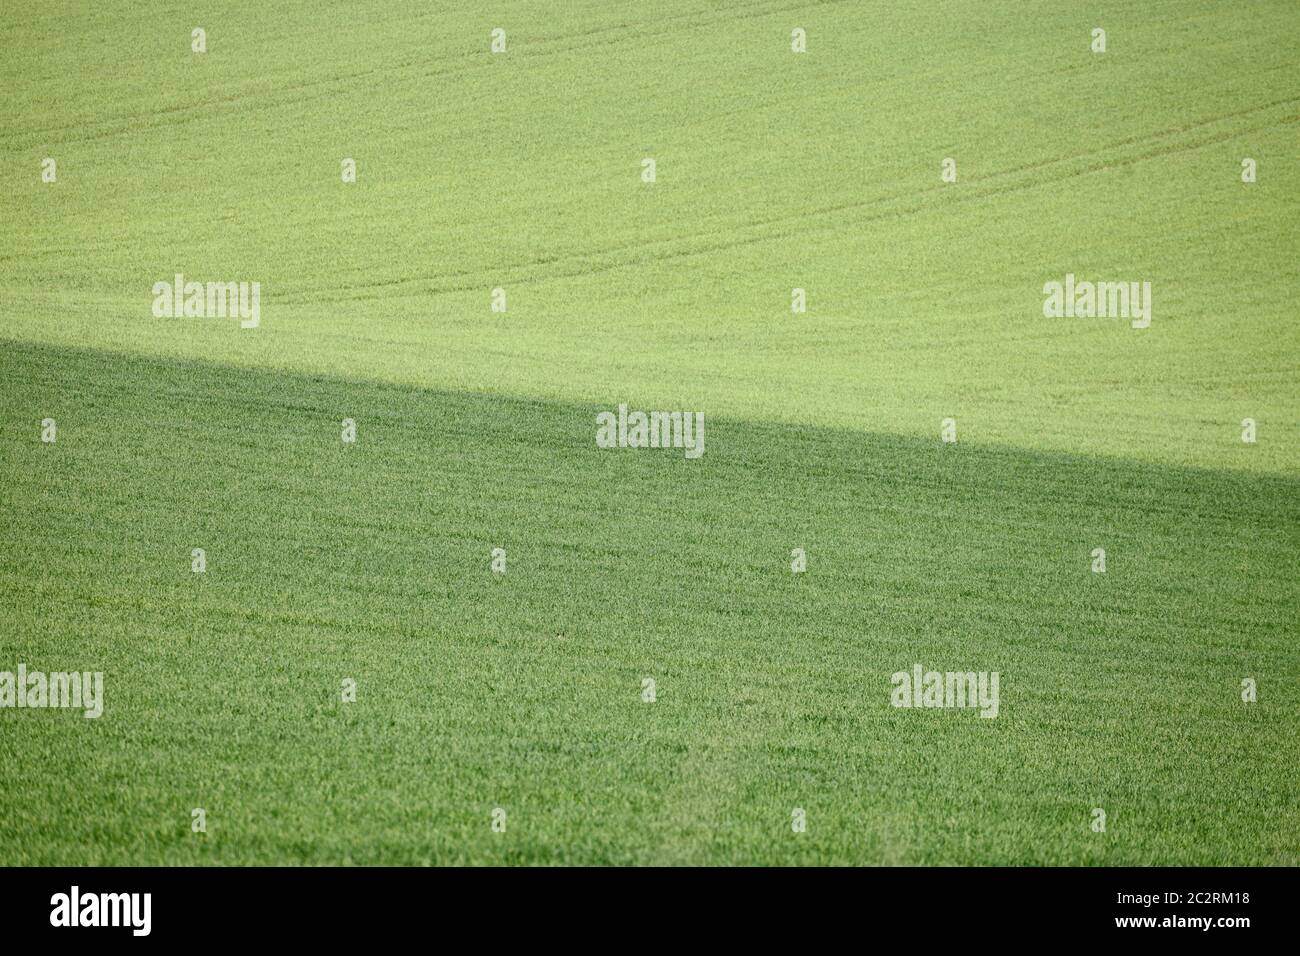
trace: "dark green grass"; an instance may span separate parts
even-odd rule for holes
[[[709,418],[706,456],[693,463],[672,452],[596,450],[593,409],[7,343],[0,359],[1,667],[103,670],[107,703],[97,722],[66,711],[0,711],[0,860],[6,863],[946,863],[1297,864],[1297,646],[1297,480]],[[1000,671],[1001,716],[985,721],[970,711],[898,711],[888,706],[889,674],[919,662],[928,668]],[[341,418],[358,419],[359,444],[339,443]],[[508,574],[489,573],[489,550],[507,548]],[[1107,548],[1108,574],[1089,573],[1089,550]],[[808,574],[789,573],[792,547],[808,549]],[[58,444],[39,443],[43,417],[58,419]],[[189,832],[193,807],[208,811],[208,834]],[[358,680],[358,703],[340,703],[342,678]],[[1240,680],[1258,680],[1259,703],[1241,702]],[[208,573],[190,573],[193,547],[207,549]],[[640,702],[642,677],[657,679],[658,702]],[[808,810],[808,833],[791,833],[793,807]],[[1092,807],[1107,810],[1106,834],[1088,829]],[[508,810],[507,833],[490,832],[493,807]]]

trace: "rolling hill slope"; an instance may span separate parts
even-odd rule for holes
[[[1292,2],[1008,3],[664,3],[653,8],[585,2],[431,9],[426,3],[240,4],[193,20],[166,5],[41,4],[0,17],[0,237],[0,666],[104,672],[105,715],[0,708],[0,857],[8,863],[387,863],[1292,864],[1298,862],[1300,487],[1296,291],[1300,12]],[[595,414],[619,406],[704,412],[706,454],[595,447]],[[1001,674],[999,714],[890,707],[891,675],[914,666]],[[1152,322],[1043,316],[1044,284],[1066,278],[1152,283]],[[260,320],[154,317],[152,288],[179,273],[192,280],[260,283]]]

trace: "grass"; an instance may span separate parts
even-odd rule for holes
[[[93,351],[24,347],[9,352],[4,404],[7,542],[0,583],[15,608],[5,659],[103,666],[109,710],[99,722],[68,712],[9,712],[1,842],[14,862],[841,862],[1275,862],[1293,859],[1297,659],[1288,639],[1297,600],[1296,481],[724,420],[712,423],[704,469],[672,452],[613,453],[593,447],[593,409],[153,360],[130,365]],[[918,662],[940,669],[997,670],[1004,676],[1000,717],[888,708],[888,675]],[[43,446],[28,435],[40,408],[62,412],[59,442]],[[1259,704],[1242,704],[1238,683],[1253,674],[1263,683]],[[363,422],[356,447],[338,441],[344,412]],[[804,806],[814,824],[803,838],[788,829],[791,808]],[[211,814],[206,838],[188,832],[192,805]],[[1090,546],[1108,545],[1108,574],[1090,573]],[[1086,828],[1091,807],[1111,808],[1105,836]],[[805,577],[788,571],[791,547],[811,556]],[[488,553],[506,546],[507,574],[489,573]],[[510,814],[505,836],[486,827],[494,806]],[[207,549],[207,574],[190,572],[190,548]],[[342,678],[358,681],[358,702],[340,704]],[[656,678],[658,701],[640,702],[642,677]]]
[[[1300,77],[1293,3],[1255,2],[1245,12],[1198,0],[1065,7],[1008,3],[784,5],[762,1],[734,6],[516,3],[440,12],[421,4],[237,4],[197,22],[162,4],[90,11],[58,2],[10,11],[0,23],[0,291],[0,666],[104,671],[106,715],[0,709],[0,860],[7,864],[392,863],[1298,864],[1300,467],[1294,315]],[[620,403],[707,413],[707,454],[597,450],[594,414]],[[151,285],[174,274],[262,282],[262,327],[150,316]],[[1153,282],[1153,325],[1042,318],[1042,283],[1065,275]],[[1001,673],[1000,715],[889,708],[890,676],[914,665]],[[508,30],[508,53],[487,53],[492,27]],[[788,52],[792,27],[808,29],[809,53]],[[808,289],[809,313],[790,314],[791,288]],[[945,416],[959,421],[959,444],[938,441]],[[939,182],[942,157],[958,159],[958,183]],[[210,51],[190,54],[189,30],[202,25]],[[1107,54],[1087,49],[1095,25],[1108,29]],[[1258,420],[1259,443],[1240,442],[1241,418]],[[508,313],[488,311],[494,286],[508,290]],[[508,573],[489,572],[491,548],[506,548]],[[338,440],[343,417],[358,421],[356,446]],[[637,178],[644,156],[659,162],[653,187]],[[1239,181],[1244,156],[1258,159],[1259,182]],[[808,550],[808,573],[789,573],[794,547]],[[344,156],[358,159],[357,183],[338,180]],[[791,808],[807,809],[808,833],[791,833]],[[58,159],[58,182],[39,181],[44,156]],[[58,443],[39,442],[45,417],[58,420]],[[1241,702],[1242,678],[1258,680],[1258,703]],[[1107,548],[1107,574],[1088,569],[1096,546]],[[194,807],[207,810],[208,833],[190,832]],[[357,680],[357,703],[340,702],[342,679]],[[504,835],[489,829],[493,807],[509,813]],[[207,550],[207,573],[190,572],[194,547]],[[1093,807],[1107,810],[1107,832],[1088,828]]]

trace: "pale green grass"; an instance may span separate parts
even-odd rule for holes
[[[1184,0],[1140,4],[950,3],[936,16],[932,4],[704,5],[515,4],[434,11],[427,4],[237,5],[204,21],[210,52],[189,53],[190,15],[145,7],[74,15],[54,4],[11,14],[0,36],[9,102],[0,132],[7,253],[0,265],[2,323],[11,336],[449,388],[605,403],[616,397],[772,420],[932,438],[942,417],[956,416],[966,441],[1295,474],[1300,463],[1294,319],[1300,78],[1296,6],[1287,0],[1239,6]],[[178,269],[191,277],[260,279],[266,320],[258,336],[150,320],[149,288]],[[1117,321],[1043,319],[1041,286],[1066,274],[1153,282],[1155,321],[1141,333]],[[1237,439],[1242,417],[1257,419],[1262,441],[1246,450]],[[790,288],[808,289],[810,313],[790,315]],[[507,288],[509,316],[489,313],[489,290]],[[789,53],[791,27],[809,30],[809,54]],[[58,158],[60,182],[40,184],[39,160]],[[507,28],[509,52],[488,53],[489,30]],[[1089,52],[1089,29],[1108,29],[1109,52]],[[958,159],[959,183],[939,182],[942,157]],[[343,156],[359,161],[357,184],[338,181]],[[1239,182],[1242,157],[1259,161],[1259,182]],[[637,178],[642,157],[658,159],[658,183]]]

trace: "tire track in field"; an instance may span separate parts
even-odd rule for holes
[[[920,192],[910,191],[753,220],[729,228],[644,242],[636,240],[587,252],[550,255],[493,268],[493,274],[512,284],[571,278],[733,250],[761,243],[794,240],[896,218],[908,218],[937,208],[935,200],[947,187],[935,186]],[[1281,125],[1300,123],[1300,114],[1294,114],[1249,127],[1240,127],[1187,141],[1155,145],[1161,140],[1220,122],[1226,117],[1214,117],[1154,134],[1146,139],[1131,137],[1101,148],[985,174],[975,184],[1011,178],[1010,182],[959,192],[943,202],[970,203],[1061,183],[1094,173],[1113,170],[1155,158],[1192,151]],[[328,288],[301,295],[288,292],[280,299],[287,304],[338,304],[383,298],[395,290],[400,295],[435,295],[480,290],[484,274],[474,268],[432,275],[378,279],[336,288],[374,290],[373,294],[321,296]],[[1282,105],[1291,105],[1300,101],[1295,97],[1227,115],[1228,118],[1253,114]],[[1111,157],[1112,151],[1142,144],[1149,146],[1129,156]],[[1057,167],[1082,161],[1080,165],[1061,171]]]
[[[158,107],[142,112],[39,128],[10,131],[0,130],[0,144],[16,152],[42,145],[63,145],[109,138],[146,129],[172,128],[208,118],[212,109],[230,105],[235,113],[291,106],[351,91],[354,85],[382,83],[390,75],[399,83],[419,83],[465,72],[465,68],[485,68],[490,64],[479,52],[440,55],[440,59],[460,61],[451,65],[404,76],[426,61],[415,60],[285,85],[232,93],[190,103]],[[611,34],[605,45],[674,35],[683,32],[806,9],[806,5],[793,6],[777,3],[767,8],[739,14],[733,11],[701,16],[693,12],[634,23],[622,23],[573,34],[532,38],[519,42],[516,57],[525,62],[584,50],[583,42],[546,50],[545,45]],[[838,4],[846,0],[818,0],[817,5]],[[688,21],[673,25],[671,21]],[[300,96],[282,94],[306,93]]]
[[[727,252],[767,242],[792,241],[892,219],[913,217],[938,208],[934,200],[946,187],[936,186],[921,192],[910,191],[754,220],[726,230],[721,228],[689,235],[646,241],[634,240],[588,252],[543,255],[527,261],[490,268],[494,280],[516,285],[580,277]],[[1300,113],[1274,121],[1230,130],[1188,142],[1164,145],[1121,158],[1105,158],[1111,150],[1144,141],[1134,136],[1102,148],[988,173],[976,183],[1011,178],[1011,182],[953,195],[943,202],[960,203],[981,202],[994,196],[1014,194],[1160,157],[1191,151],[1285,124],[1300,124]],[[336,305],[398,297],[430,296],[481,291],[486,273],[479,269],[464,269],[440,274],[379,279],[335,286],[316,286],[298,293],[289,289],[276,297],[285,305]],[[1157,140],[1222,121],[1221,116],[1154,134]],[[30,261],[34,256],[54,253],[28,250],[0,257],[0,261]],[[1294,104],[1298,99],[1287,99],[1226,116],[1244,116],[1277,106]],[[1047,176],[1036,175],[1082,159],[1088,161],[1082,166]],[[370,274],[369,266],[351,270],[357,274]]]
[[[814,0],[814,2],[791,5],[782,3],[775,3],[766,8],[738,14],[734,9],[724,9],[717,15],[706,14],[701,16],[695,11],[664,17],[657,17],[654,21],[597,28],[574,34],[564,34],[551,38],[542,38],[542,43],[576,40],[582,41],[608,33],[615,34],[607,43],[616,43],[669,36],[684,32],[703,29],[723,24],[732,24],[740,21],[760,19],[788,13],[804,13],[811,7],[837,5],[850,0]],[[573,52],[584,48],[587,44],[581,42],[551,50],[540,50],[523,47],[523,58],[537,58]],[[669,25],[674,20],[687,22],[675,25]]]

